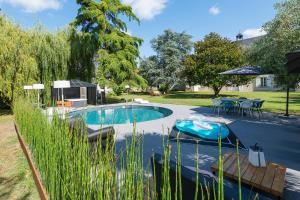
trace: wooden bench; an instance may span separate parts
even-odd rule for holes
[[[248,156],[244,155],[239,155],[241,183],[250,186],[259,190],[273,195],[277,197],[281,198],[283,194],[285,180],[286,168],[277,164],[268,162],[267,163],[266,167],[256,167],[251,164],[248,160]],[[237,157],[235,152],[231,152],[233,153],[224,154],[223,171],[224,177],[226,177],[238,181],[238,174]],[[218,161],[211,166],[212,171],[215,173],[219,170],[218,167]]]
[[[64,107],[72,107],[72,103],[68,101],[64,101]],[[57,101],[56,103],[57,107],[62,107],[62,101]]]

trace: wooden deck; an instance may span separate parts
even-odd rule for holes
[[[257,189],[273,195],[278,197],[282,197],[283,193],[284,186],[285,180],[286,168],[277,164],[268,162],[266,167],[256,167],[249,163],[248,156],[240,155],[239,157],[240,163],[240,167],[241,181],[242,183],[253,187]],[[237,157],[235,152],[227,154],[224,154],[224,161],[223,165],[224,177],[227,177],[231,179],[238,180],[238,174]],[[218,172],[218,162],[215,162],[211,168],[213,172]]]

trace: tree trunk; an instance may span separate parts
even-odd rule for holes
[[[106,98],[105,87],[104,85],[103,92],[101,89],[101,103],[104,104],[106,103]],[[101,87],[100,86],[100,88],[101,88]]]
[[[223,87],[213,87],[214,92],[214,96],[218,96],[222,88]]]

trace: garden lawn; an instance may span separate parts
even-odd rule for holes
[[[168,104],[190,105],[193,106],[212,106],[211,98],[213,98],[213,94],[210,92],[174,92],[162,96],[154,97],[144,93],[126,94],[121,95],[123,96],[113,96],[109,97],[109,102],[118,102],[126,99],[130,101],[135,98],[142,98],[151,102],[157,103]],[[220,96],[225,97],[233,97],[237,98],[240,97],[245,97],[250,99],[259,98],[265,100],[263,107],[264,112],[265,111],[279,113],[285,113],[286,99],[286,92],[221,92]],[[290,99],[289,110],[291,114],[295,114],[300,115],[300,92],[290,92]]]
[[[31,200],[29,199],[35,200],[39,198],[34,182],[29,166],[20,146],[14,129],[13,122],[13,117],[9,111],[0,110],[0,200],[26,199]]]

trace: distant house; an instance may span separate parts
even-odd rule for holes
[[[221,90],[224,91],[239,91],[243,92],[260,91],[277,91],[283,89],[281,88],[276,86],[274,79],[274,75],[272,74],[266,74],[264,75],[259,75],[248,84],[247,85],[243,85],[236,87],[225,87]],[[261,36],[244,39],[242,34],[238,33],[236,37],[236,42],[240,43],[242,47],[246,48],[253,44],[254,42],[259,40],[260,39],[265,36]],[[200,85],[196,85],[192,87],[191,88],[192,91],[198,91],[211,90],[210,88],[201,86]]]

